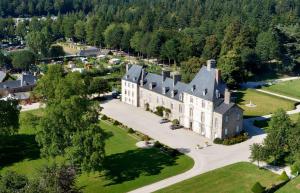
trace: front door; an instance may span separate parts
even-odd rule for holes
[[[191,120],[189,123],[189,129],[192,130],[193,130],[193,122]]]

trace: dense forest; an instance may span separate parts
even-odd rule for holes
[[[0,39],[21,39],[26,40],[27,46],[35,53],[41,56],[46,56],[52,43],[59,39],[67,39],[92,45],[114,49],[120,49],[146,57],[155,57],[181,66],[183,70],[183,77],[185,81],[189,81],[196,70],[207,59],[214,58],[218,60],[219,67],[222,71],[223,76],[228,83],[233,85],[246,79],[253,74],[270,69],[279,72],[292,72],[300,61],[300,0],[230,0],[226,1],[216,0],[178,0],[174,1],[166,0],[46,0],[0,0]],[[32,17],[31,21],[19,22],[16,27],[12,17]],[[49,16],[44,20],[38,19],[42,16]],[[54,20],[51,16],[58,16]]]

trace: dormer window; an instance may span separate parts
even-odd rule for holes
[[[152,90],[156,85],[156,83],[155,82],[151,82],[149,85],[149,89]]]
[[[126,79],[129,79],[129,75],[126,75]]]
[[[180,101],[183,101],[183,95],[184,94],[180,93],[179,98]]]
[[[191,91],[194,92],[196,89],[196,85],[192,85]]]
[[[172,90],[171,93],[171,97],[174,98],[177,93],[177,90]]]
[[[133,81],[136,81],[138,79],[135,77],[134,76]]]
[[[165,94],[168,92],[169,88],[167,87],[163,87],[162,89],[162,93]]]
[[[203,91],[203,95],[204,97],[207,93],[207,89],[204,89]]]
[[[220,98],[220,94],[219,90],[217,90],[215,91],[216,97],[216,98]]]

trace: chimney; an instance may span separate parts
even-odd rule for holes
[[[224,103],[226,104],[230,104],[231,100],[231,93],[228,89],[228,88],[225,89],[224,98]]]
[[[143,86],[144,84],[145,70],[143,67],[141,73],[140,85]]]
[[[162,70],[162,81],[165,81],[167,77],[170,77],[170,71],[164,70]]]
[[[216,73],[215,78],[216,76],[216,81],[217,85],[220,83],[221,79],[221,71],[218,69],[216,69]]]
[[[212,59],[208,60],[207,61],[207,70],[210,71],[211,69],[216,67],[216,60]]]
[[[178,81],[179,82],[181,79],[181,75],[177,74],[173,74],[173,86],[174,88]]]
[[[24,75],[22,73],[20,78],[21,86],[22,87],[24,83]]]

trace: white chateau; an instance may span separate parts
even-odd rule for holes
[[[162,71],[161,75],[149,73],[142,66],[134,65],[127,65],[126,69],[126,73],[122,79],[122,96],[121,100],[126,103],[137,107],[148,108],[154,112],[159,105],[171,110],[171,112],[168,118],[171,120],[177,119],[184,127],[192,130],[197,133],[210,139],[221,138],[221,139],[233,136],[240,133],[243,128],[243,110],[231,101],[231,95],[221,78],[220,70],[216,69],[216,60],[207,60],[207,66],[202,67],[193,80],[188,84],[181,82],[180,75],[175,74],[171,77],[169,71]]]

